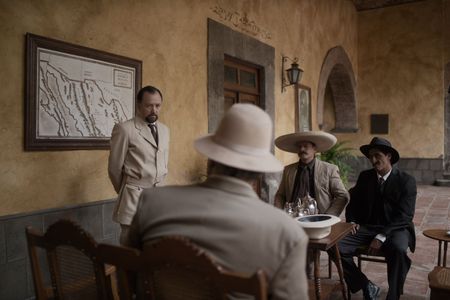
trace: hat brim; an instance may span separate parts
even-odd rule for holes
[[[316,147],[316,152],[323,152],[328,150],[336,144],[337,140],[335,136],[331,134],[325,132],[317,131],[309,131],[305,132],[299,132],[288,134],[278,137],[275,141],[275,145],[280,149],[288,152],[295,153],[299,153],[299,143],[304,142],[309,142],[313,143]]]
[[[374,145],[368,144],[360,147],[360,151],[368,158],[369,158],[369,151],[374,148],[376,148],[381,150],[384,152],[392,153],[391,154],[391,164],[394,164],[399,161],[400,156],[399,155],[398,151],[395,149],[386,145]]]
[[[196,139],[194,143],[195,148],[202,154],[213,160],[228,166],[244,170],[256,172],[281,172],[284,167],[278,159],[273,154],[269,152],[265,154],[245,153],[239,152],[216,143],[213,139],[213,134]]]

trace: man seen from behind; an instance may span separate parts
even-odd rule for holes
[[[283,212],[260,200],[251,185],[265,172],[277,172],[282,170],[282,165],[271,152],[273,126],[269,115],[255,105],[249,104],[235,104],[228,110],[215,133],[195,140],[195,146],[198,151],[208,157],[208,177],[203,183],[186,186],[170,186],[144,190],[130,230],[131,246],[142,248],[159,237],[171,235],[184,236],[203,249],[218,263],[228,270],[245,273],[252,273],[261,268],[266,272],[269,282],[270,299],[308,299],[308,290],[305,270],[306,254],[308,238],[296,221]]]

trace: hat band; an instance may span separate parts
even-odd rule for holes
[[[213,141],[222,146],[229,149],[242,154],[256,156],[264,156],[268,154],[268,152],[269,151],[258,148],[251,147],[243,145],[231,145],[227,143],[225,139],[221,139],[215,135],[213,137]]]

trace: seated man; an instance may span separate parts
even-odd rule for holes
[[[276,146],[281,149],[288,152],[297,153],[299,157],[299,162],[289,165],[284,168],[282,179],[278,190],[275,197],[275,206],[283,209],[286,202],[296,202],[298,198],[302,198],[308,194],[317,201],[317,205],[319,213],[328,214],[339,216],[349,201],[349,195],[340,177],[338,167],[315,158],[317,152],[322,152],[331,148],[336,142],[336,137],[328,133],[317,131],[308,131],[289,134],[278,137],[275,142]]]
[[[364,299],[377,299],[381,289],[375,285],[358,269],[353,260],[356,250],[362,246],[368,247],[369,254],[381,249],[386,257],[389,289],[387,299],[399,299],[402,292],[407,273],[412,262],[407,255],[408,245],[413,252],[415,248],[415,236],[413,220],[416,197],[416,183],[413,177],[393,166],[399,159],[399,154],[386,139],[376,137],[368,144],[360,147],[361,152],[368,158],[374,168],[361,172],[354,188],[350,191],[351,199],[346,211],[346,221],[356,223],[354,233],[346,237],[339,244],[345,279],[350,289],[354,293],[363,288]]]
[[[195,146],[198,151],[208,157],[208,177],[205,182],[188,186],[171,186],[148,189],[144,191],[139,202],[138,208],[130,229],[130,238],[131,246],[141,248],[154,239],[170,235],[180,235],[188,238],[208,253],[226,269],[239,272],[253,273],[258,269],[263,269],[268,276],[270,299],[308,299],[308,290],[305,269],[306,253],[308,238],[301,227],[291,218],[283,212],[260,200],[251,185],[265,172],[278,172],[282,170],[282,165],[270,151],[272,140],[272,121],[265,112],[256,106],[249,104],[235,104],[226,113],[215,134],[200,138],[195,141]]]

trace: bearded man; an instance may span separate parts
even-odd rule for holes
[[[111,147],[108,168],[109,177],[118,195],[118,199],[113,214],[113,220],[121,225],[120,243],[124,245],[128,244],[128,230],[136,211],[140,195],[144,189],[162,185],[168,171],[169,139],[169,128],[157,120],[158,119],[163,99],[161,91],[153,86],[146,86],[137,93],[137,114],[134,118],[114,126],[110,143]]]
[[[275,197],[275,206],[283,209],[286,202],[296,202],[298,198],[302,198],[308,195],[316,200],[319,213],[339,216],[349,201],[349,195],[340,177],[338,166],[318,160],[316,157],[317,152],[321,152],[329,150],[337,141],[336,137],[328,133],[320,131],[308,131],[306,132],[298,132],[285,135],[278,137],[275,141],[275,145],[282,150],[298,154],[299,161],[284,168],[282,179],[278,190]]]

